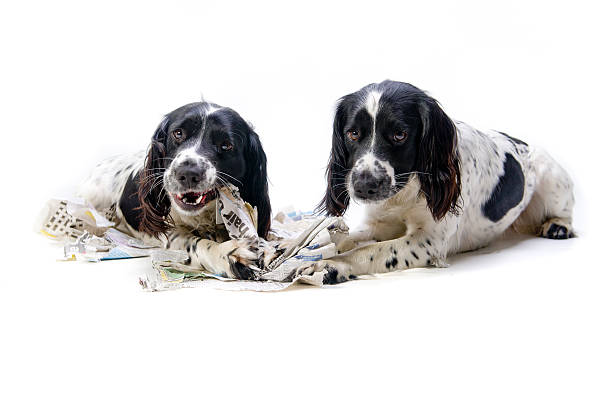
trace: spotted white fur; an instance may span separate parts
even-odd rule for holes
[[[135,176],[144,168],[145,154],[145,150],[132,154],[128,154],[112,157],[98,164],[85,180],[80,184],[77,195],[85,199],[97,209],[105,210],[118,202],[123,192],[125,186],[130,176]]]

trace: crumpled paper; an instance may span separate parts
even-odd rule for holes
[[[62,260],[102,261],[150,256],[152,252],[160,248],[149,245],[114,228],[116,225],[115,208],[112,207],[101,213],[81,199],[53,199],[48,201],[40,214],[38,223],[40,232],[51,239],[64,243]]]
[[[204,270],[183,264],[187,257],[181,258],[173,258],[165,255],[164,251],[156,252],[152,257],[152,269],[139,280],[145,289],[156,291],[183,287],[206,286],[235,290],[271,291],[284,289],[298,282],[321,286],[323,275],[300,275],[295,269],[307,263],[331,257],[337,254],[336,246],[348,237],[348,228],[342,218],[334,217],[315,216],[307,213],[281,212],[273,219],[268,241],[257,237],[256,212],[240,198],[237,187],[218,188],[217,195],[217,220],[222,221],[231,239],[258,239],[259,257],[271,252],[279,253],[277,257],[264,267],[251,266],[254,274],[254,280],[237,280],[228,278],[216,270]],[[278,248],[283,247],[282,253]]]
[[[64,260],[99,261],[151,256],[152,266],[139,279],[141,286],[148,291],[157,291],[202,286],[232,290],[272,291],[281,290],[299,282],[318,286],[322,285],[322,275],[302,275],[295,272],[299,266],[336,255],[338,246],[348,237],[348,228],[342,218],[318,216],[309,213],[290,211],[281,211],[274,217],[267,241],[257,236],[257,210],[241,199],[237,188],[232,185],[217,189],[216,214],[217,223],[223,224],[232,239],[257,239],[260,259],[267,255],[266,266],[262,260],[259,266],[251,266],[255,280],[238,280],[226,277],[218,270],[208,270],[184,264],[188,257],[185,251],[167,250],[151,246],[118,230],[114,208],[109,208],[101,213],[85,202],[73,200],[50,200],[44,210],[39,223],[41,232],[54,239],[64,241]],[[274,254],[270,262],[270,253]]]

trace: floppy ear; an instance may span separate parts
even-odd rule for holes
[[[435,220],[440,220],[449,212],[457,215],[459,208],[458,200],[461,192],[461,185],[459,159],[456,147],[457,143],[456,129],[454,123],[443,111],[434,98],[427,97],[419,103],[419,108],[423,129],[417,160],[416,168],[421,186],[421,192],[425,195],[428,206]]]
[[[346,176],[348,172],[347,165],[348,152],[343,139],[344,132],[344,128],[346,121],[346,113],[341,100],[337,108],[333,125],[332,148],[326,172],[327,184],[327,189],[324,197],[316,207],[317,212],[335,216],[342,216],[348,207],[350,199],[347,189],[346,182]]]
[[[138,197],[140,202],[141,216],[139,227],[139,231],[158,237],[163,234],[169,229],[171,220],[168,217],[170,210],[171,203],[163,185],[163,175],[165,167],[165,157],[166,151],[165,147],[167,134],[166,129],[167,121],[165,118],[157,128],[151,140],[143,170],[140,174],[138,193]]]
[[[258,236],[265,238],[267,235],[270,227],[271,219],[271,208],[268,190],[267,167],[267,159],[258,135],[251,129],[247,141],[245,151],[245,160],[247,164],[247,170],[245,182],[240,189],[241,195],[243,199],[257,209],[258,219]]]

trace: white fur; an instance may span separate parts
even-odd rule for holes
[[[375,90],[371,90],[368,94],[364,102],[364,106],[372,118],[372,129],[371,133],[372,135],[371,146],[371,150],[373,150],[375,144],[376,136],[376,119],[378,112],[380,104],[380,100],[382,93]]]

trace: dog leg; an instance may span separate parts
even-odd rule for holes
[[[566,239],[576,236],[572,226],[572,215],[574,203],[573,183],[567,172],[544,150],[534,149],[531,156],[536,170],[536,184],[534,193],[529,204],[515,223],[515,229],[525,232],[530,232],[549,239]]]
[[[231,240],[221,243],[191,235],[176,233],[169,237],[166,248],[176,250],[182,250],[186,251],[189,257],[185,264],[199,266],[211,272],[219,274],[227,277],[239,279],[254,279],[254,274],[250,266],[258,266],[258,243],[257,239],[251,239]]]
[[[324,273],[323,280],[324,284],[336,284],[355,278],[360,275],[382,273],[398,270],[435,265],[441,267],[445,267],[445,253],[440,249],[443,245],[440,240],[422,233],[417,235],[412,235],[364,246],[331,258],[300,267],[297,272],[304,274]]]

